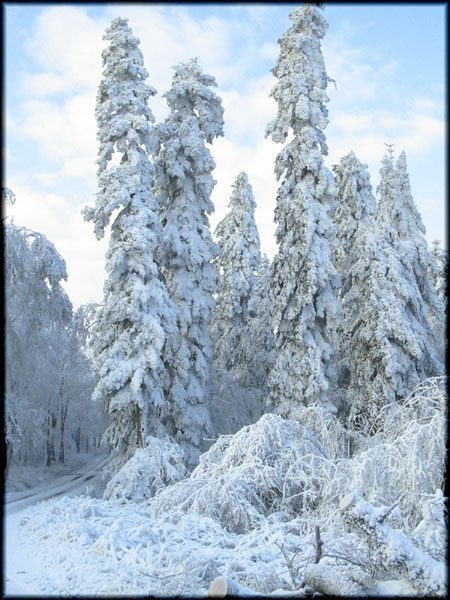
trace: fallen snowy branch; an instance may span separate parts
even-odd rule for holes
[[[307,566],[303,575],[305,585],[312,588],[321,594],[333,596],[364,596],[364,589],[360,586],[356,584],[342,573],[335,568],[328,565],[314,563]]]
[[[392,509],[384,507],[380,509],[373,506],[368,502],[357,495],[349,494],[342,499],[339,506],[344,520],[348,527],[363,536],[374,552],[374,557],[384,569],[400,579],[406,579],[420,596],[447,596],[447,570],[444,564],[437,561],[416,546],[400,531],[392,528],[385,520]]]

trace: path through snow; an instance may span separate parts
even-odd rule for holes
[[[74,497],[87,492],[89,487],[100,483],[104,466],[111,459],[103,455],[97,457],[82,469],[78,469],[73,475],[61,477],[52,482],[19,492],[5,493],[4,517],[3,572],[3,596],[33,596],[40,595],[47,596],[48,592],[36,588],[36,581],[41,578],[48,565],[42,565],[38,550],[31,555],[25,551],[25,545],[21,540],[21,532],[20,523],[23,517],[23,512],[27,507],[45,500],[62,496]]]

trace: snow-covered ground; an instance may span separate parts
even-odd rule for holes
[[[23,534],[23,515],[27,507],[35,505],[45,512],[51,503],[45,501],[63,496],[72,497],[87,493],[101,495],[104,485],[102,478],[103,469],[109,460],[104,454],[92,455],[72,455],[65,465],[53,465],[49,468],[12,465],[6,484],[6,492],[4,497],[3,592],[5,596],[33,596],[37,594],[48,595],[48,591],[46,592],[37,585],[37,581],[48,568],[48,564],[43,562],[41,553]]]
[[[395,501],[409,485],[404,478],[393,480],[392,489],[386,483],[378,493],[376,486],[364,487],[368,500],[358,500],[355,505],[369,516],[369,524],[380,538],[390,541],[385,552],[376,559],[369,537],[351,527],[344,526],[339,498],[355,491],[359,484],[366,484],[366,470],[372,479],[398,472],[390,457],[409,450],[401,443],[392,443],[388,455],[379,454],[375,465],[366,451],[349,458],[333,458],[333,448],[340,433],[328,416],[327,427],[315,425],[305,410],[300,419],[311,428],[267,414],[252,426],[245,427],[233,436],[223,436],[202,456],[198,468],[174,483],[167,479],[168,442],[154,441],[152,446],[124,465],[117,477],[124,494],[107,499],[99,498],[100,471],[107,459],[99,457],[85,469],[30,491],[10,493],[6,507],[5,566],[5,596],[120,596],[162,596],[207,597],[210,584],[219,576],[227,577],[248,589],[267,596],[304,594],[307,568],[342,584],[342,595],[350,589],[376,596],[415,596],[424,584],[439,596],[446,589],[443,547],[446,531],[442,508],[444,499],[440,490],[424,495],[422,520],[414,527],[408,525],[398,506],[395,510],[385,507],[396,503],[391,500],[380,501],[380,493],[392,493]],[[140,484],[136,498],[129,499],[136,491],[136,473],[154,485],[156,473],[148,471],[148,457],[165,472],[156,491]],[[320,564],[316,564],[315,525],[319,525],[323,546]],[[404,509],[413,517],[409,504],[402,500]],[[94,484],[94,496],[89,494],[88,484]],[[378,516],[389,515],[382,526]],[[319,411],[312,415],[316,419],[326,414]]]

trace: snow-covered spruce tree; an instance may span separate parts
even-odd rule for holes
[[[347,355],[347,347],[352,338],[358,311],[358,304],[354,307],[353,302],[358,303],[358,295],[351,293],[349,303],[345,299],[354,283],[360,284],[360,278],[370,278],[372,272],[353,271],[352,266],[361,259],[361,234],[371,222],[370,218],[376,214],[376,201],[373,194],[367,165],[362,164],[352,151],[340,159],[339,164],[333,166],[337,190],[337,204],[332,216],[337,231],[337,244],[334,250],[334,254],[337,268],[341,276],[341,284],[340,294],[342,305],[342,316],[336,332],[336,346],[339,350],[339,358],[337,364],[339,373],[338,388],[346,408],[348,407],[348,397],[345,401],[346,390],[349,376],[349,365],[352,361],[351,357]]]
[[[339,164],[333,166],[337,191],[337,204],[332,216],[334,222],[336,226],[337,238],[337,244],[334,254],[337,268],[343,279],[342,284],[345,289],[345,277],[349,267],[355,260],[359,254],[355,241],[359,228],[364,226],[367,216],[376,214],[376,201],[372,191],[372,186],[370,182],[370,175],[366,165],[362,164],[351,150],[347,155],[341,158]]]
[[[437,295],[443,306],[443,310],[436,315],[430,315],[430,323],[437,342],[437,346],[438,354],[443,364],[446,364],[447,340],[447,316],[448,300],[447,291],[448,269],[448,251],[440,247],[440,240],[434,240],[430,254],[430,262],[428,270],[429,277],[432,282]]]
[[[347,398],[350,408],[350,426],[366,433],[375,432],[373,426],[381,407],[405,399],[418,383],[426,378],[441,374],[443,367],[432,344],[434,340],[428,320],[429,312],[425,298],[429,298],[434,309],[439,309],[439,303],[426,274],[428,261],[422,223],[410,193],[405,193],[404,160],[395,167],[392,157],[383,158],[379,190],[380,196],[376,220],[370,215],[365,221],[364,227],[360,227],[354,245],[359,258],[349,266],[343,297],[343,327],[347,332],[348,344],[345,350],[346,361],[350,371],[350,377]]]
[[[394,336],[404,338],[407,334],[399,317],[400,309],[398,302],[386,278],[387,266],[387,258],[386,251],[380,247],[375,218],[372,214],[365,219],[364,227],[358,228],[354,242],[356,260],[349,265],[343,288],[342,300],[341,349],[343,356],[343,365],[348,369],[346,377],[342,377],[340,384],[345,397],[346,413],[350,415],[350,427],[368,435],[381,408],[396,400],[396,390],[395,374],[401,367],[401,359],[395,351]]]
[[[430,265],[429,272],[430,278],[434,285],[437,294],[444,306],[446,313],[447,311],[447,301],[448,303],[447,292],[448,266],[448,250],[440,247],[440,241],[436,239],[432,243],[431,253],[434,258],[434,262]]]
[[[154,190],[161,207],[164,228],[159,257],[159,261],[170,296],[178,309],[176,331],[169,339],[165,349],[165,360],[170,367],[168,382],[168,397],[170,412],[166,422],[167,430],[185,447],[188,463],[192,465],[197,461],[203,437],[208,436],[210,418],[206,403],[207,390],[209,385],[211,356],[210,316],[214,306],[214,295],[218,290],[218,277],[213,262],[219,252],[211,236],[208,217],[214,209],[210,196],[215,183],[211,174],[216,165],[205,143],[211,144],[216,136],[223,135],[223,110],[220,99],[210,88],[216,85],[214,77],[203,73],[196,60],[175,66],[172,88],[164,95],[171,111],[166,121],[158,126],[159,147],[156,157]]]
[[[126,19],[115,18],[103,37],[111,43],[103,52],[103,74],[97,97],[96,113],[99,146],[97,164],[98,191],[95,208],[87,207],[84,211],[85,219],[94,223],[96,238],[102,238],[114,212],[119,211],[112,223],[106,268],[108,276],[104,286],[104,302],[93,339],[94,364],[99,377],[94,396],[102,399],[113,419],[106,433],[111,446],[129,454],[138,445],[142,444],[146,435],[157,435],[165,408],[164,391],[165,366],[162,359],[162,352],[167,334],[174,331],[175,310],[160,275],[154,256],[161,232],[161,224],[156,201],[152,193],[153,168],[147,154],[154,148],[151,125],[154,119],[148,105],[148,98],[157,92],[145,83],[148,74],[143,65],[143,57]]]
[[[243,379],[244,385],[252,386],[260,390],[262,399],[266,397],[268,377],[273,365],[275,356],[275,341],[272,324],[270,300],[269,296],[270,286],[270,262],[268,257],[264,254],[259,264],[253,299],[250,309],[251,316],[248,323],[247,334],[241,342],[243,362],[246,367],[246,375]]]
[[[216,300],[216,307],[213,313],[215,356],[217,368],[227,371],[243,368],[243,358],[239,352],[243,337],[247,337],[247,327],[249,320],[254,314],[251,309],[255,302],[256,274],[261,258],[259,237],[254,217],[255,203],[251,187],[246,174],[242,172],[236,177],[229,205],[230,211],[216,227],[215,234],[221,253],[216,263],[220,279],[220,291]]]
[[[332,173],[324,166],[323,155],[328,154],[323,131],[327,125],[326,90],[328,80],[321,51],[321,39],[325,36],[326,22],[315,5],[307,4],[289,14],[295,24],[282,36],[280,56],[273,72],[278,81],[270,93],[279,105],[276,119],[268,125],[266,134],[278,143],[284,143],[291,132],[293,138],[276,157],[275,174],[282,182],[278,190],[275,220],[278,225],[275,234],[280,247],[271,267],[271,294],[273,321],[278,355],[269,379],[270,403],[283,417],[292,415],[297,405],[308,405],[316,402],[326,404],[332,408],[329,386],[333,376],[331,335],[339,308],[337,294],[340,279],[334,264],[332,242],[336,232],[329,216],[335,205],[335,187]]]
[[[387,277],[402,307],[402,317],[408,331],[408,340],[404,340],[403,347],[411,346],[408,351],[411,357],[409,374],[401,377],[403,383],[397,390],[401,397],[406,397],[421,380],[443,374],[443,366],[436,354],[437,341],[432,333],[430,324],[432,320],[442,320],[444,308],[429,276],[429,266],[432,259],[425,238],[425,227],[412,197],[404,152],[402,152],[394,165],[392,158],[385,157],[382,165],[379,192],[380,197],[378,205],[377,218],[381,244],[386,248],[388,260],[387,267]]]

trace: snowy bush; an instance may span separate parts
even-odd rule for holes
[[[435,380],[423,385],[402,405],[391,406],[377,435],[367,439],[357,434],[360,450],[348,459],[347,434],[337,418],[320,406],[305,407],[296,413],[298,421],[286,420],[272,414],[265,414],[256,424],[245,427],[233,436],[223,436],[200,458],[200,462],[189,478],[157,494],[150,502],[151,514],[160,515],[173,511],[195,513],[217,519],[228,531],[243,532],[259,526],[269,514],[280,513],[280,518],[287,519],[300,515],[311,523],[316,522],[327,528],[334,527],[340,520],[338,505],[341,498],[351,492],[363,491],[367,500],[375,504],[391,505],[400,500],[405,530],[416,526],[422,518],[422,504],[443,485],[445,461],[446,422],[444,395]]]
[[[175,442],[167,438],[163,439],[148,437],[145,447],[136,449],[134,454],[113,477],[106,486],[103,498],[107,500],[116,500],[123,503],[128,502],[141,503],[151,498],[158,490],[181,480],[188,474],[184,466],[184,459],[181,447]]]
[[[220,522],[223,527],[231,532],[242,533],[261,525],[269,514],[281,511],[286,516],[315,508],[319,498],[315,485],[314,473],[318,470],[318,463],[327,458],[325,449],[310,431],[297,422],[283,419],[277,415],[265,414],[256,424],[245,427],[233,436],[223,436],[200,458],[200,462],[189,478],[156,495],[150,502],[150,512],[157,517],[172,512],[188,512],[210,517]]]
[[[324,447],[329,458],[334,459],[348,457],[350,452],[349,447],[350,443],[359,440],[360,436],[355,432],[350,432],[346,430],[336,415],[323,406],[316,404],[307,407],[303,406],[296,408],[292,417],[313,433]]]

